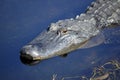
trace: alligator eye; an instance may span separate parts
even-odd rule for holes
[[[61,32],[61,33],[65,33],[63,34],[67,33],[67,30],[66,29],[62,29]]]
[[[63,34],[63,35],[67,33],[68,31],[65,29],[59,29],[57,32],[57,34]]]

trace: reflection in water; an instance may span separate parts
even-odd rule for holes
[[[107,62],[104,64],[100,66],[96,67],[93,69],[91,77],[87,77],[87,75],[85,76],[78,76],[68,77],[64,77],[60,80],[77,80],[75,79],[84,80],[119,80],[120,78],[120,62],[117,60],[112,60],[108,62]],[[56,74],[54,75],[53,76],[52,80],[56,80],[57,76]]]
[[[21,55],[23,56],[20,55],[20,59],[23,64],[30,65],[30,66],[35,65],[41,62],[39,61],[41,60],[37,61],[39,60],[33,60],[28,56],[30,55],[25,56]]]

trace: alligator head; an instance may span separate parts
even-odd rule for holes
[[[24,61],[28,63],[34,64],[39,62],[39,61],[50,58],[55,56],[62,55],[63,55],[69,52],[79,48],[83,46],[88,40],[92,36],[96,35],[98,32],[98,31],[95,27],[94,28],[95,24],[91,24],[90,20],[88,21],[80,21],[76,19],[76,20],[71,19],[67,19],[65,20],[61,20],[55,23],[52,23],[49,28],[45,31],[43,32],[32,41],[23,47],[20,53],[21,53],[21,59],[24,63]],[[91,19],[92,21],[94,20],[92,19]]]

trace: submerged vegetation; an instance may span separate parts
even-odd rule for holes
[[[83,76],[73,76],[67,77],[69,76],[65,77],[63,77],[59,80],[119,80],[120,78],[120,62],[117,60],[113,60],[109,61],[100,66],[96,67],[94,67],[91,73],[91,75],[89,78],[87,75]],[[57,74],[54,74],[52,78],[52,80],[57,80]]]

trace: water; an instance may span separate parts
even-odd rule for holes
[[[105,63],[106,62],[113,59],[118,59],[119,61],[120,48],[119,39],[120,41],[119,35],[119,31],[115,33],[116,35],[107,40],[106,44],[102,44],[98,46],[92,48],[86,49],[77,50],[72,52],[65,58],[60,57],[56,57],[46,60],[43,61],[37,65],[33,66],[29,66],[22,64],[19,58],[19,52],[22,46],[29,42],[30,41],[42,31],[48,27],[48,26],[51,22],[55,22],[61,19],[72,18],[81,13],[85,11],[87,6],[91,4],[90,3],[94,0],[87,0],[89,1],[81,0],[75,0],[73,3],[73,0],[63,0],[59,1],[55,0],[49,1],[51,0],[34,0],[36,1],[28,0],[2,0],[4,1],[0,1],[0,52],[1,56],[0,61],[0,79],[3,80],[51,80],[53,74],[57,74],[57,79],[60,79],[65,76],[88,75],[91,74],[92,70],[93,67],[98,66]],[[113,31],[111,32],[114,32],[114,28]],[[117,43],[116,41],[117,38]]]

